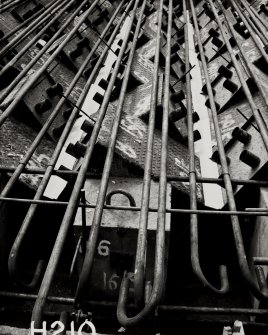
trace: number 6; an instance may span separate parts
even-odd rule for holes
[[[109,254],[109,247],[111,244],[111,242],[106,240],[101,240],[99,244],[97,250],[98,248],[98,254],[101,256],[108,256]]]

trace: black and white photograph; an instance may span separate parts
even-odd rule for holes
[[[268,26],[268,0],[0,0],[0,335],[268,335]]]

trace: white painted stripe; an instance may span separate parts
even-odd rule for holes
[[[194,129],[199,131],[202,139],[195,143],[195,154],[199,157],[202,177],[213,177],[217,178],[219,175],[217,164],[211,161],[210,157],[212,156],[212,142],[210,124],[208,110],[205,104],[206,99],[204,95],[201,94],[203,85],[200,66],[194,46],[194,32],[192,24],[188,24],[189,42],[189,56],[191,65],[195,67],[191,71],[192,78],[191,83],[193,110],[198,113],[200,120],[194,124]],[[214,208],[222,208],[224,203],[223,199],[222,190],[219,185],[211,184],[203,184],[203,188],[205,205]],[[188,11],[186,15],[189,15]]]
[[[100,70],[95,80],[95,83],[91,85],[90,89],[87,95],[81,108],[89,116],[97,112],[100,106],[100,105],[93,100],[93,96],[98,92],[104,95],[105,91],[97,85],[102,78],[107,79],[114,63],[116,61],[117,57],[113,52],[109,50],[104,65]],[[69,169],[73,169],[77,163],[77,159],[70,155],[65,151],[69,144],[71,143],[75,144],[77,141],[81,141],[86,134],[81,130],[81,126],[85,119],[87,119],[86,116],[80,113],[80,117],[76,121],[65,143],[61,153],[58,159],[56,164],[55,169],[58,169],[62,165]],[[44,193],[45,196],[51,199],[57,199],[64,189],[67,183],[61,178],[56,176],[52,176],[48,184]],[[118,47],[118,42],[120,39],[124,39],[128,27],[130,23],[130,17],[127,17],[123,24],[119,33],[116,37],[111,47],[111,49],[115,51]]]

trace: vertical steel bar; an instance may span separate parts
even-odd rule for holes
[[[147,144],[145,161],[144,166],[144,172],[142,192],[141,207],[139,222],[139,229],[134,274],[135,272],[134,283],[135,301],[137,305],[142,306],[144,303],[144,291],[145,277],[147,241],[148,212],[150,201],[150,196],[151,180],[152,170],[153,154],[155,123],[155,117],[158,95],[158,85],[160,48],[157,44],[155,56],[152,88],[149,119],[148,125]],[[158,20],[158,29],[157,42],[161,39],[160,32],[161,25]]]
[[[173,0],[169,0],[168,17],[167,45],[166,52],[165,75],[164,90],[163,116],[162,121],[162,138],[161,155],[159,189],[159,200],[157,226],[156,239],[155,262],[154,277],[154,281],[150,297],[142,310],[135,316],[128,318],[126,314],[126,309],[129,286],[129,277],[125,274],[120,287],[119,298],[117,310],[117,316],[118,320],[124,327],[133,326],[140,322],[147,316],[152,313],[162,297],[164,285],[165,265],[165,231],[166,209],[166,195],[167,179],[166,175],[167,167],[167,156],[168,126],[169,104],[170,65],[171,47],[172,22]],[[161,35],[163,8],[163,0],[160,0],[160,3],[158,11],[158,24],[156,40],[157,45],[156,46],[154,70],[154,81],[158,81],[159,61],[161,42]],[[151,103],[151,113],[155,113],[157,98],[155,91],[158,91],[158,85],[155,83],[152,90]],[[154,153],[149,150],[147,154],[151,155]],[[147,223],[144,228],[146,233],[147,227]]]
[[[48,294],[54,277],[64,243],[69,229],[72,224],[79,199],[80,191],[85,182],[87,170],[88,170],[94,147],[96,141],[104,118],[109,100],[115,80],[117,73],[116,71],[110,81],[104,97],[104,99],[99,111],[98,117],[94,126],[84,158],[79,172],[66,210],[51,255],[37,298],[33,309],[32,318],[35,322],[35,324],[41,326],[43,312]],[[124,12],[118,24],[121,24],[123,19],[124,19],[133,3],[133,0],[131,0]]]
[[[77,276],[77,259],[82,242],[82,236],[81,234],[76,245],[74,254],[72,260],[69,273],[69,277],[71,289],[72,294],[73,293],[75,289],[76,284],[75,275],[76,274]]]
[[[194,25],[203,68],[210,104],[211,112],[218,148],[220,161],[222,168],[225,189],[226,191],[227,199],[230,211],[236,211],[236,205],[233,192],[232,185],[229,172],[228,165],[221,136],[221,130],[219,124],[213,93],[209,77],[204,51],[201,40],[200,36],[200,32],[196,16],[194,5],[192,0],[190,0],[191,10],[192,12]],[[236,242],[236,247],[240,269],[253,294],[260,299],[264,298],[265,296],[259,289],[254,278],[252,276],[247,260],[244,247],[241,230],[238,218],[236,215],[231,215],[231,221],[233,230],[233,234]],[[217,19],[217,14],[214,8],[214,15]]]
[[[85,257],[86,249],[86,206],[85,208],[86,202],[85,189],[82,189],[81,192],[81,202],[85,205],[81,208],[82,212],[82,237],[81,244],[83,257]]]
[[[11,276],[16,282],[20,282],[20,277],[18,271],[18,266],[17,264],[19,255],[19,251],[32,220],[34,214],[37,208],[37,204],[32,204],[29,209],[24,219],[24,220],[11,249],[8,262],[9,271]],[[70,116],[62,134],[58,142],[51,159],[40,184],[34,197],[34,200],[40,200],[43,194],[49,181],[56,163],[66,139],[79,112],[79,111],[76,107]],[[103,32],[100,39],[96,43],[78,72],[67,92],[69,94],[76,81],[78,80],[88,62],[108,30],[122,6],[124,2],[123,0],[113,15]],[[10,191],[18,177],[30,158],[36,147],[36,143],[34,143],[34,147],[30,148],[24,159],[14,173],[5,187],[2,193],[5,195]],[[108,50],[108,45],[104,49],[102,54],[90,76],[78,101],[76,106],[80,107],[92,83],[98,69]],[[114,39],[119,28],[126,14],[122,16],[108,42],[109,46]],[[65,99],[61,99],[55,109],[59,111]],[[39,142],[44,135],[45,132],[39,135]]]
[[[85,294],[85,290],[88,283],[91,272],[98,236],[103,212],[103,208],[106,196],[110,174],[111,167],[113,159],[117,135],[120,123],[121,116],[130,73],[132,63],[134,56],[136,45],[141,24],[141,20],[143,13],[141,10],[139,21],[138,21],[133,39],[133,42],[126,69],[115,114],[110,137],[108,148],[104,165],[103,172],[98,194],[97,202],[92,221],[89,238],[87,242],[87,250],[82,269],[75,297],[76,303],[80,302]],[[136,12],[140,0],[136,0],[127,32],[119,54],[111,80],[115,80],[117,71],[118,71],[123,54],[128,42],[128,39],[130,32],[136,13]]]
[[[69,319],[69,312],[65,311],[63,311],[62,313],[61,311],[60,318],[59,322],[60,320],[62,327],[63,325],[63,330],[59,332],[58,330],[57,334],[60,335],[66,335],[67,331],[67,330],[69,327],[68,323]]]
[[[188,136],[189,164],[189,176],[190,198],[190,210],[197,210],[197,201],[196,196],[197,192],[196,185],[196,172],[195,159],[194,140],[193,117],[192,105],[191,84],[191,79],[189,71],[190,70],[189,47],[189,12],[187,9],[185,0],[183,0],[183,14],[185,25],[184,31],[185,33],[185,58],[186,82],[187,114]],[[229,291],[229,286],[226,267],[222,264],[219,269],[221,283],[221,287],[218,289],[211,285],[205,277],[201,268],[199,256],[199,249],[198,226],[198,218],[197,214],[190,214],[190,230],[191,252],[191,261],[193,270],[195,274],[203,284],[206,287],[219,294],[224,294]]]

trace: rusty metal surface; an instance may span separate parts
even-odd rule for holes
[[[118,135],[117,150],[121,157],[133,163],[143,167],[144,158],[146,149],[146,138],[147,128],[145,124],[140,120],[130,116],[127,114],[123,114],[120,131]],[[171,139],[169,140],[168,155],[168,174],[173,175],[186,176],[189,170],[187,150],[184,146]],[[109,113],[104,120],[104,129],[102,129],[98,140],[100,144],[104,145],[106,147],[109,142],[110,129],[113,118],[114,109],[111,106],[108,110]],[[160,170],[160,156],[161,142],[160,138],[161,132],[157,130],[155,132],[153,170],[152,172],[154,176],[159,176]],[[173,182],[173,185],[184,192],[188,192],[189,189],[187,184],[181,184]],[[197,195],[200,201],[202,198],[202,191],[199,187]]]
[[[1,144],[1,153],[0,157],[1,165],[8,166],[17,166],[20,161],[24,156],[28,148],[31,144],[35,137],[37,133],[31,128],[14,119],[12,120],[8,120],[3,127],[3,131],[0,136]],[[43,139],[43,140],[40,146],[29,162],[28,167],[39,168],[45,168],[53,152],[54,147],[54,143],[47,139]],[[40,181],[41,177],[37,175],[33,176],[25,175],[21,175],[20,180],[25,183],[30,187],[34,189],[38,186]]]

